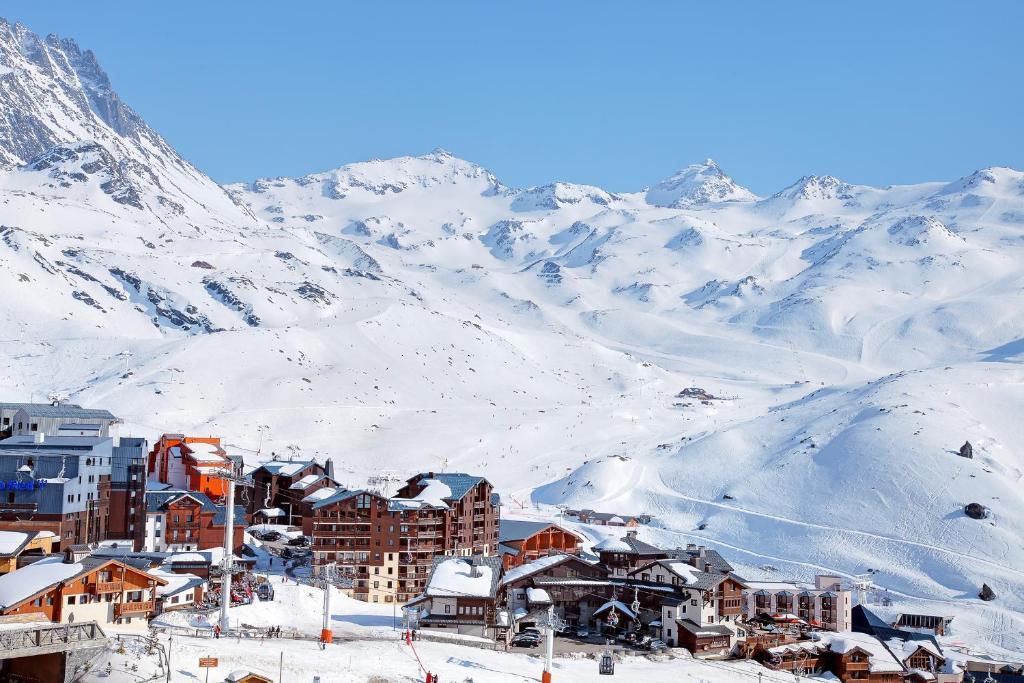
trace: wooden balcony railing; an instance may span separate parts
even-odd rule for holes
[[[93,586],[93,591],[96,593],[110,593],[123,591],[124,585],[122,581],[109,581],[107,582],[96,582]]]
[[[120,617],[124,615],[147,613],[155,610],[155,600],[147,600],[149,601],[127,602],[115,603],[115,617]]]

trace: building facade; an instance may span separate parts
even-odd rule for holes
[[[550,523],[506,519],[499,522],[499,550],[506,570],[528,563],[553,553],[577,554],[581,551],[583,540],[579,535]]]
[[[463,474],[416,475],[394,498],[386,498],[374,492],[341,490],[312,504],[312,545],[314,573],[320,574],[327,565],[335,565],[351,584],[353,597],[374,602],[406,602],[423,591],[435,558],[440,555],[496,555],[499,508],[491,486],[484,478]]]
[[[156,588],[165,583],[162,579],[114,559],[78,555],[69,549],[62,555],[50,556],[0,577],[0,615],[36,615],[56,623],[68,623],[94,620],[101,625],[116,625],[120,628],[147,628],[148,619],[156,614]]]
[[[813,627],[833,631],[845,631],[851,629],[852,593],[842,587],[841,578],[833,576],[818,575],[813,585],[784,582],[748,582],[743,594],[744,601],[743,612],[748,619],[761,615],[784,617],[792,615]]]
[[[146,517],[143,549],[148,552],[187,552],[222,547],[224,543],[226,512],[225,506],[215,504],[204,494],[191,491],[165,490],[147,492],[145,498]],[[246,510],[235,506],[234,535],[235,552],[239,552],[243,546],[244,529],[249,523]]]
[[[0,529],[18,531],[50,531],[57,537],[55,547],[61,549],[70,545],[99,542],[107,538],[114,441],[108,437],[48,436],[40,432],[33,435],[11,437],[0,442]]]

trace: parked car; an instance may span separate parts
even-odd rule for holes
[[[287,545],[292,546],[298,546],[300,547],[309,545],[309,539],[305,536],[298,536],[287,541]]]
[[[542,637],[542,634],[538,628],[532,627],[526,627],[521,630],[518,635],[533,635],[537,637]]]
[[[282,534],[277,531],[271,530],[265,532],[259,537],[261,540],[275,542],[282,538]]]
[[[668,650],[667,644],[663,640],[655,639],[646,644],[645,649],[649,650],[653,652],[663,652]]]
[[[575,634],[577,638],[585,639],[590,637],[590,632],[588,628],[584,627],[577,627]]]
[[[540,636],[532,633],[519,633],[511,639],[511,645],[514,647],[538,647],[541,641]]]

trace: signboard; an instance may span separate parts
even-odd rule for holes
[[[43,488],[49,483],[47,479],[41,479],[19,480],[13,479],[8,481],[0,480],[0,491],[6,490],[13,491],[30,491]]]
[[[199,660],[199,668],[214,668],[218,667],[218,658],[210,657],[201,657]]]

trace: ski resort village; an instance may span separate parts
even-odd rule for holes
[[[120,435],[122,420],[107,410],[57,401],[44,404],[0,402],[0,477],[5,495],[0,511],[0,672],[10,680],[91,680],[126,672],[144,680],[211,674],[224,681],[363,680],[370,670],[394,671],[398,680],[588,680],[588,675],[618,675],[628,680],[820,680],[937,683],[1024,677],[1024,660],[996,657],[957,635],[956,618],[945,612],[922,613],[891,595],[868,574],[852,577],[817,573],[810,581],[763,566],[754,575],[731,564],[728,551],[693,543],[676,546],[659,543],[658,517],[644,513],[510,505],[484,474],[441,470],[372,477],[365,488],[341,482],[333,462],[272,454],[260,463],[230,450],[219,437],[166,433],[154,440]],[[986,583],[976,597],[983,602],[998,599]]]
[[[1024,198],[1018,89],[988,81],[1000,70],[1022,73],[1020,41],[995,35],[1022,25],[1016,3],[891,3],[867,17],[852,3],[637,3],[436,3],[73,3],[9,1],[0,40],[0,683],[802,683],[1024,683]],[[907,69],[844,65],[839,60],[921,60]],[[950,37],[951,23],[976,26]]]

